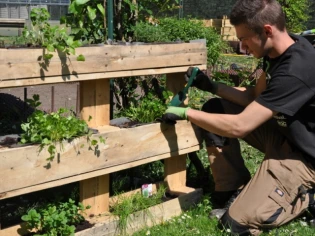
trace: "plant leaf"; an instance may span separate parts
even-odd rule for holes
[[[105,15],[105,10],[102,4],[98,3],[100,4],[97,4],[97,7],[104,17]]]
[[[90,1],[91,0],[75,0],[76,5],[82,5]]]
[[[85,61],[85,59],[84,55],[80,54],[77,58],[77,61]]]
[[[93,9],[93,8],[89,6],[87,7],[89,19],[93,21],[96,17],[96,9]]]

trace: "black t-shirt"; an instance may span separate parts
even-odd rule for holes
[[[308,157],[314,166],[315,162],[315,51],[312,45],[303,37],[291,35],[295,42],[280,56],[276,58],[265,58],[264,68],[267,75],[267,89],[255,100],[260,104],[279,113],[273,118],[277,120],[279,131],[283,133],[287,138],[291,142]]]

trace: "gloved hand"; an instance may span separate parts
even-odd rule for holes
[[[200,70],[198,69],[197,75],[196,76],[193,81],[191,86],[193,86],[201,90],[210,92],[214,94],[216,94],[218,88],[218,84],[215,82]],[[189,81],[189,77],[190,79],[194,67],[189,67],[185,75],[186,82],[187,81]]]
[[[162,117],[162,121],[169,124],[176,124],[176,120],[187,120],[187,110],[191,109],[189,107],[185,108],[179,107],[170,106],[164,113]]]

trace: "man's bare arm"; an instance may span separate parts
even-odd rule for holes
[[[238,138],[242,138],[268,120],[276,113],[254,101],[247,106],[242,113],[236,115],[224,114],[216,114],[208,113],[197,110],[189,109],[187,112],[187,116],[190,121],[200,127],[204,129],[219,135],[227,137]]]

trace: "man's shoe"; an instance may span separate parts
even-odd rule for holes
[[[223,208],[232,196],[236,191],[237,190],[234,190],[230,191],[214,191],[211,195],[211,201],[214,209],[215,208]]]
[[[315,189],[312,189],[308,191],[309,197],[309,202],[308,211],[313,215],[311,216],[315,217]]]
[[[222,208],[213,209],[210,213],[209,216],[210,219],[215,218],[220,219],[225,213],[235,200],[240,193],[241,193],[242,189],[238,189],[240,190],[232,191],[234,192]]]

